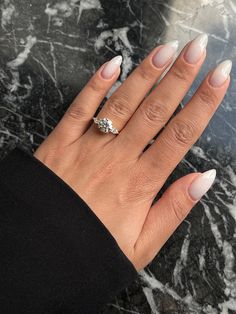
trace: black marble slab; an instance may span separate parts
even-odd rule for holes
[[[180,41],[180,48],[199,33],[204,32],[209,34],[208,54],[207,59],[198,77],[189,92],[184,102],[192,95],[206,73],[220,61],[230,58],[233,62],[230,90],[202,136],[172,174],[164,188],[178,178],[192,171],[204,171],[211,168],[217,168],[217,178],[214,187],[197,205],[169,240],[152,263],[140,273],[139,279],[103,309],[101,313],[166,314],[216,313],[229,314],[236,313],[236,115],[236,0],[201,0],[197,1],[177,0],[168,1],[142,0],[0,0],[0,158],[4,156],[17,144],[33,152],[53,129],[75,96],[100,65],[117,54],[122,54],[124,59],[120,78],[109,93],[108,97],[126,78],[130,72],[157,44],[176,39]]]

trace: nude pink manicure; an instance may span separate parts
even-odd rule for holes
[[[198,35],[190,44],[184,56],[185,59],[188,63],[193,64],[197,63],[198,59],[199,60],[203,53],[207,45],[208,39],[208,38],[207,34],[203,33],[203,34]]]
[[[113,58],[106,64],[101,73],[102,77],[105,79],[111,79],[116,72],[120,66],[122,62],[122,56],[120,55]]]
[[[188,191],[190,196],[193,200],[198,200],[209,190],[213,183],[215,179],[216,175],[216,171],[215,169],[211,169],[199,175],[191,184]]]
[[[165,44],[161,49],[157,51],[152,60],[153,64],[158,68],[162,68],[174,55],[178,48],[179,41],[175,40]]]
[[[216,67],[209,80],[209,83],[214,87],[218,87],[224,83],[227,79],[228,78],[232,68],[232,61],[230,60],[225,60]]]

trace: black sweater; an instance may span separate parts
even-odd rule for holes
[[[0,314],[21,314],[38,314],[97,313],[101,306],[112,299],[119,291],[131,283],[138,276],[135,268],[121,250],[115,240],[106,228],[84,201],[73,189],[45,165],[32,155],[17,146],[5,158],[0,161]]]

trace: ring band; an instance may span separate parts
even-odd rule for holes
[[[110,119],[106,118],[99,119],[95,117],[93,117],[94,123],[97,124],[98,129],[103,133],[110,133],[108,132],[115,134],[119,134],[119,131],[115,128],[113,127],[112,122]]]

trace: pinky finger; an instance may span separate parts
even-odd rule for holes
[[[116,56],[109,61],[102,65],[97,72],[93,75],[85,86],[77,96],[69,107],[60,121],[54,130],[57,135],[62,142],[67,145],[76,140],[85,133],[90,124],[91,120],[103,99],[106,95],[119,76],[120,72],[120,67],[122,60],[122,56]]]
[[[209,189],[213,183],[217,172],[213,169],[202,173],[192,173],[178,180],[170,186],[160,199],[150,209],[145,221],[141,232],[134,249],[134,260],[133,262],[137,270],[140,270],[150,263],[161,248],[188,214],[193,207]]]

